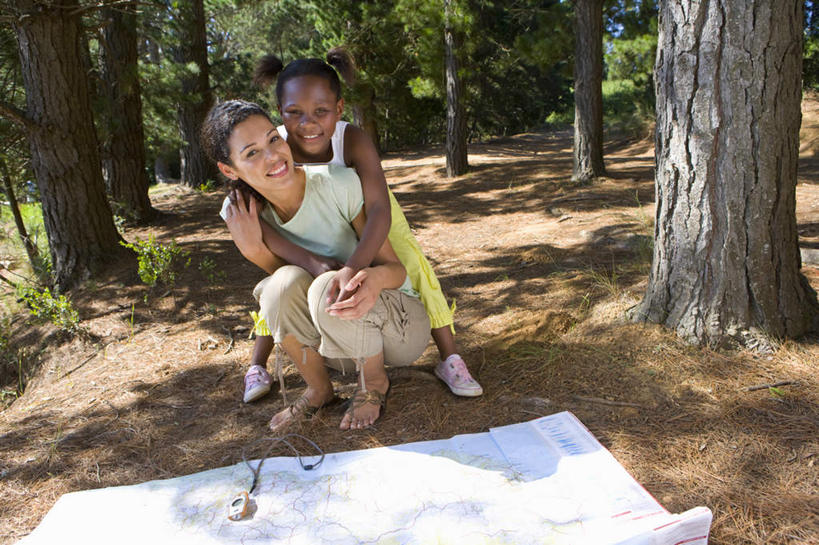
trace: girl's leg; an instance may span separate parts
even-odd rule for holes
[[[271,376],[267,371],[266,366],[267,360],[274,347],[273,336],[257,336],[255,341],[251,358],[251,363],[244,377],[244,388],[243,401],[247,404],[263,397],[270,391],[273,380]]]
[[[298,371],[307,385],[306,391],[302,394],[303,402],[301,398],[272,417],[269,428],[273,431],[277,431],[313,412],[332,400],[334,396],[333,387],[326,369],[324,359],[313,349],[303,345],[292,335],[287,335],[282,341],[281,346],[296,365]]]
[[[463,359],[457,352],[457,348],[451,329],[449,325],[432,329],[431,333],[441,356],[441,360],[434,371],[435,375],[445,382],[453,393],[460,396],[471,397],[480,396],[483,392],[482,387],[471,375]]]
[[[431,335],[438,349],[441,360],[446,360],[446,358],[457,352],[457,349],[453,334],[449,325],[431,329]]]
[[[360,429],[369,427],[379,418],[381,410],[381,403],[374,397],[370,397],[371,401],[365,401],[359,404],[355,404],[352,409],[346,412],[340,424],[340,429]],[[377,392],[382,396],[386,396],[390,383],[384,365],[383,352],[365,360],[363,373],[364,377],[364,384],[359,380],[359,389],[365,387],[367,392]],[[358,392],[354,395],[362,395]]]
[[[251,357],[250,365],[257,365],[266,368],[268,359],[274,347],[274,341],[272,336],[266,335],[261,336],[257,335],[254,345]]]

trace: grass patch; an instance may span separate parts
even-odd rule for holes
[[[24,203],[19,205],[20,212],[28,235],[38,249],[40,257],[39,262],[32,266],[21,239],[10,206],[6,205],[0,206],[0,226],[4,235],[0,240],[0,254],[3,260],[2,266],[18,277],[11,280],[15,282],[22,280],[35,281],[36,278],[47,278],[50,271],[50,252],[43,220],[42,208],[40,203]]]

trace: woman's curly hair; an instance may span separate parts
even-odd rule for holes
[[[267,112],[257,104],[241,100],[230,100],[216,104],[211,108],[200,130],[200,141],[208,157],[214,162],[234,166],[230,156],[228,141],[236,125],[255,115],[260,115],[272,122]],[[240,179],[236,180],[227,179],[226,184],[229,191],[236,189],[241,190],[246,196],[251,195],[260,201],[264,202],[264,198],[254,189],[244,181]]]

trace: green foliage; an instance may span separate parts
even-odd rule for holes
[[[43,321],[50,322],[61,330],[71,333],[76,333],[79,329],[79,314],[70,301],[63,293],[56,297],[52,294],[50,289],[46,288],[41,290],[35,287],[24,286],[19,289],[19,296],[25,303],[31,313]]]
[[[623,132],[639,133],[654,117],[654,108],[644,103],[644,89],[637,87],[632,80],[624,80],[604,81],[602,85],[604,111],[603,115],[605,124],[609,127]]]
[[[26,384],[26,369],[24,365],[27,354],[25,349],[17,349],[10,343],[11,335],[10,320],[5,316],[0,319],[0,387],[0,404],[4,405],[16,399],[23,394]]]
[[[803,60],[803,87],[807,89],[811,89],[819,91],[819,0],[807,0],[803,3],[804,17]]]
[[[814,37],[805,40],[804,48],[803,71],[803,87],[807,89],[811,89],[819,91],[819,37]]]
[[[657,37],[656,28],[653,32],[630,39],[608,39],[604,45],[605,52],[604,57],[608,80],[630,80],[638,87],[651,87],[653,79],[653,67],[656,55]]]
[[[215,191],[219,188],[220,184],[216,180],[212,179],[207,179],[205,183],[200,184],[198,188],[200,192],[211,192]]]
[[[226,271],[218,270],[215,262],[212,258],[205,256],[199,264],[199,270],[210,285],[217,285],[224,282],[227,277]]]
[[[161,244],[151,235],[148,240],[138,240],[134,243],[119,242],[121,245],[136,252],[138,260],[138,274],[143,283],[153,288],[159,284],[169,289],[174,286],[177,277],[180,261],[185,260],[183,267],[189,266],[190,262],[189,253],[183,250],[173,241],[168,245]]]
[[[37,279],[45,281],[51,277],[52,266],[49,247],[43,223],[42,208],[39,203],[18,203],[21,215],[28,235],[38,250],[40,256],[35,263],[31,264],[31,271]],[[0,231],[3,235],[0,239],[0,252],[12,258],[13,263],[28,264],[28,258],[19,235],[9,206],[3,205],[0,208]],[[21,274],[27,274],[26,266],[21,266]]]
[[[604,106],[604,122],[609,126],[629,132],[637,132],[654,118],[655,100],[653,72],[658,36],[657,3],[640,0],[609,0],[605,14],[608,33],[604,40],[604,58],[605,80],[603,84]]]

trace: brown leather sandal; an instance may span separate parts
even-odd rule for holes
[[[272,418],[268,428],[273,432],[280,431],[295,423],[301,423],[307,421],[313,417],[320,409],[333,402],[334,400],[316,407],[310,405],[310,402],[306,396],[302,395],[287,407],[284,411],[289,411],[291,417],[274,427],[272,424]],[[273,417],[277,416],[280,412]]]
[[[381,393],[374,390],[362,390],[358,387],[349,401],[349,405],[344,413],[345,417],[349,414],[351,422],[353,417],[353,412],[357,409],[366,404],[371,404],[380,405],[381,409],[378,416],[373,423],[374,423],[383,416],[386,406],[386,399],[392,385],[389,385],[386,393]],[[353,428],[351,426],[345,429],[365,429],[367,428]]]

